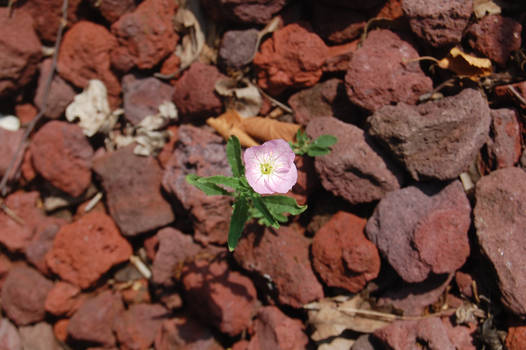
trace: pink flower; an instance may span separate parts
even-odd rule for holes
[[[263,145],[251,147],[245,150],[244,159],[246,171],[246,177],[249,184],[258,194],[287,193],[297,181],[297,170],[294,161],[295,155],[288,143],[281,139],[275,139],[264,143]]]

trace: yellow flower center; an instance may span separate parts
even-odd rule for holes
[[[260,165],[261,173],[267,175],[271,174],[273,167],[270,163],[266,162],[268,163],[261,163]]]

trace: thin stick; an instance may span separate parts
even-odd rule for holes
[[[284,110],[288,113],[293,113],[293,110],[289,107],[281,102],[272,97],[266,93],[259,87],[257,87],[260,93],[274,104],[278,106]]]
[[[520,102],[525,106],[526,106],[526,99],[511,85],[510,84],[507,88],[519,101]]]
[[[63,0],[62,12],[62,16],[57,35],[57,37],[54,48],[55,50],[53,55],[52,66],[47,80],[45,86],[44,94],[42,102],[42,107],[37,115],[29,124],[11,160],[7,169],[0,182],[0,193],[2,197],[5,197],[7,193],[7,187],[6,187],[10,173],[15,166],[17,160],[22,151],[24,151],[27,146],[27,141],[31,133],[35,126],[43,116],[47,109],[47,104],[51,85],[54,75],[56,69],[59,49],[62,39],[63,30],[67,23],[67,18],[68,0]]]

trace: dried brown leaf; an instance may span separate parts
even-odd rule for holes
[[[227,109],[233,109],[242,117],[252,117],[258,114],[262,106],[263,100],[259,92],[258,88],[247,79],[244,79],[240,81],[230,78],[218,80],[215,85],[215,91],[220,95],[226,97],[225,104]]]
[[[477,19],[480,19],[487,15],[500,14],[501,12],[501,8],[497,3],[492,0],[473,0],[473,11]]]
[[[242,120],[242,128],[250,135],[255,138],[263,141],[267,141],[280,138],[286,141],[293,141],[296,134],[301,125],[291,123],[283,122],[267,118],[259,117],[252,117],[250,118],[246,118]]]
[[[217,118],[207,118],[206,123],[217,131],[226,141],[230,136],[235,135],[240,140],[240,144],[244,147],[256,146],[260,144],[249,136],[242,128],[241,122],[241,118],[236,111],[229,110]]]
[[[482,77],[490,75],[492,72],[492,61],[486,58],[481,58],[467,54],[462,51],[457,47],[453,47],[449,52],[448,56],[437,62],[438,66],[444,69],[447,69],[452,71],[460,77],[466,77],[476,81]]]

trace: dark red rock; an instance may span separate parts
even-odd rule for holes
[[[112,267],[127,260],[133,252],[130,245],[120,234],[113,220],[108,216],[99,212],[90,212],[72,223],[62,227],[56,236],[52,248],[46,256],[46,261],[50,269],[64,280],[72,283],[84,289],[89,287]]]
[[[8,318],[12,320],[17,326],[26,325],[44,320],[45,315],[45,310],[44,308],[46,297],[53,285],[53,283],[44,277],[37,271],[24,265],[15,265],[9,272],[2,287],[1,294],[3,310]]]
[[[11,268],[12,264],[11,260],[5,255],[4,254],[0,254],[0,290],[2,286],[8,273]]]
[[[323,290],[312,269],[309,257],[309,241],[302,232],[291,227],[283,226],[277,230],[267,229],[262,230],[258,227],[250,226],[246,230],[234,253],[234,258],[246,270],[257,273],[262,277],[268,279],[276,289],[278,302],[298,309],[303,305],[323,297]]]
[[[110,52],[117,47],[117,40],[106,28],[101,25],[86,21],[80,21],[74,25],[65,33],[60,50],[58,61],[58,72],[60,76],[79,88],[86,88],[90,79],[96,79],[101,80],[105,85],[109,96],[115,100],[118,99],[121,92],[121,88],[117,78],[110,68]]]
[[[53,241],[61,226],[67,222],[62,219],[49,217],[49,218],[45,220],[35,228],[35,233],[31,240],[25,249],[25,254],[27,261],[33,265],[42,273],[47,275],[51,274],[45,261],[45,257],[47,253],[51,248],[53,244]]]
[[[294,162],[297,168],[297,175],[298,175],[296,184],[293,187],[287,194],[288,195],[295,199],[298,205],[306,205],[308,200],[309,195],[319,188],[319,181],[315,171],[313,158],[305,155],[304,156],[300,156],[296,155]]]
[[[257,49],[256,45],[258,40],[259,31],[256,29],[249,29],[245,30],[232,30],[224,32],[218,54],[219,64],[226,69],[240,69],[250,63],[255,54]]]
[[[222,175],[231,176],[231,171],[226,158],[225,144],[221,137],[206,130],[189,125],[181,125],[178,129],[178,139],[176,148],[171,158],[167,163],[162,183],[166,191],[176,196],[186,210],[190,211],[193,223],[195,240],[203,244],[214,243],[222,244],[226,243],[231,211],[231,198],[227,196],[208,196],[201,191],[186,182],[185,176],[194,173],[200,176]]]
[[[124,307],[120,295],[110,291],[106,291],[84,302],[77,312],[73,316],[70,320],[67,326],[67,332],[70,337],[75,340],[98,344],[108,348],[115,345],[116,339],[113,333],[112,328],[114,321],[118,314],[124,311]]]
[[[467,233],[471,222],[471,207],[460,182],[456,181],[442,188],[435,185],[420,184],[389,193],[379,202],[372,216],[367,222],[366,231],[367,236],[377,247],[381,253],[401,277],[406,281],[411,283],[424,281],[431,271],[438,274],[451,273],[461,267],[469,255],[470,250],[468,237]]]
[[[473,297],[473,283],[474,281],[471,275],[468,274],[461,271],[457,271],[455,274],[455,282],[460,292],[465,296],[469,298]]]
[[[353,293],[357,293],[364,288],[367,282],[377,277],[380,269],[380,257],[375,246],[365,238],[364,231],[366,220],[349,213],[339,211],[325,224],[316,232],[312,244],[312,254],[313,266],[320,277],[328,286],[343,288]]]
[[[526,100],[526,80],[518,83],[501,85],[495,87],[494,92],[499,101],[499,102],[510,103],[510,102],[521,107],[521,108],[526,109],[526,104],[521,101],[520,97],[522,97],[522,100]],[[512,90],[512,89],[518,94],[519,98],[516,95]]]
[[[518,168],[510,167],[497,170],[488,175],[483,177],[477,182],[475,192],[476,204],[474,210],[474,222],[479,245],[493,266],[496,272],[501,293],[501,300],[513,313],[524,316],[526,312],[526,277],[523,272],[523,253],[526,248],[526,236],[525,232],[526,220],[524,205],[526,201],[526,172]]]
[[[271,20],[273,16],[281,10],[286,3],[286,0],[254,0],[247,2],[248,1],[232,0],[201,0],[201,3],[210,16],[216,21],[221,20],[231,21],[245,23],[265,24]]]
[[[19,331],[23,349],[42,350],[62,350],[63,348],[58,342],[54,336],[53,329],[49,323],[41,322],[34,325],[30,326],[21,327]]]
[[[59,319],[53,326],[53,331],[56,338],[57,339],[65,343],[67,340],[68,335],[67,332],[67,327],[69,323],[70,318],[65,318],[67,319]]]
[[[508,350],[521,350],[526,348],[526,326],[520,326],[516,327],[511,327],[508,329],[508,333],[506,337],[506,346]]]
[[[443,323],[447,329],[448,337],[454,346],[456,350],[475,350],[477,349],[474,344],[476,342],[474,338],[476,335],[477,326],[472,323],[468,324],[467,326],[463,325],[453,325],[450,318],[442,318]]]
[[[152,273],[152,282],[166,286],[173,286],[176,268],[182,266],[185,260],[197,254],[201,249],[197,244],[193,242],[192,237],[184,234],[178,230],[170,227],[168,227],[160,230],[157,234],[159,242],[159,247],[153,260]]]
[[[412,31],[429,45],[436,47],[458,44],[462,37],[463,31],[467,25],[473,11],[473,7],[472,0],[446,0],[435,2],[430,2],[422,0],[402,0],[402,8],[409,21]]]
[[[255,319],[253,327],[255,334],[251,339],[246,350],[275,349],[280,349],[301,350],[306,348],[309,339],[303,330],[303,325],[301,321],[289,318],[278,308],[274,306],[268,306],[260,309]]]
[[[239,334],[250,326],[252,318],[257,311],[258,303],[256,290],[250,279],[231,269],[224,259],[217,258],[210,262],[204,259],[191,261],[183,267],[182,282],[185,294],[185,299],[188,305],[193,305],[192,311],[196,313],[202,321],[230,336],[235,336]]]
[[[418,53],[410,43],[401,39],[398,35],[388,30],[381,29],[370,32],[360,48],[355,51],[351,59],[345,79],[349,99],[355,104],[371,112],[375,111],[383,106],[400,102],[415,104],[421,95],[429,92],[433,88],[431,79],[425,75],[417,62],[409,63],[405,61],[420,57]]]
[[[6,318],[2,318],[0,321],[0,348],[7,350],[21,350],[22,346],[20,336],[16,327]]]
[[[149,289],[149,284],[147,279],[143,278],[138,280],[133,281],[131,288],[123,289],[121,292],[123,300],[127,305],[147,303],[150,303],[152,298],[151,297]],[[182,306],[182,301],[180,297],[177,293],[173,293],[173,295],[170,301],[174,306],[173,309],[178,308]],[[161,299],[160,301],[164,304],[168,304]],[[127,281],[123,283],[126,285]],[[166,307],[170,307],[170,305]]]
[[[136,65],[139,69],[151,69],[167,56],[174,51],[177,43],[178,37],[174,30],[173,19],[177,6],[176,2],[169,0],[144,0],[133,12],[125,14],[116,22],[111,26],[111,30],[117,39],[120,45],[119,49],[112,53],[112,64],[122,71],[127,71]]]
[[[113,327],[120,345],[121,349],[145,350],[150,348],[154,341],[157,333],[161,328],[163,321],[167,316],[168,312],[164,307],[158,304],[135,304],[130,306],[127,310],[122,312],[116,316],[113,323]]]
[[[363,2],[365,1],[333,0],[317,0],[317,1],[337,7],[341,7],[346,8],[358,10],[365,10],[379,5],[383,3],[385,0],[374,0]]]
[[[360,38],[353,41],[345,44],[334,46],[329,47],[325,61],[322,67],[323,72],[327,74],[345,74],[348,68],[350,62],[355,51],[357,50],[360,43]],[[348,98],[346,96],[347,103],[349,103]]]
[[[22,140],[24,132],[23,130],[11,131],[0,127],[0,177],[3,177],[8,170],[11,163],[19,145]],[[16,172],[20,167],[22,163],[24,154],[21,151],[10,172],[9,179],[10,182],[16,180]]]
[[[219,79],[226,78],[219,72],[215,66],[205,64],[198,62],[194,62],[182,75],[175,83],[175,91],[173,97],[173,101],[177,107],[180,117],[185,120],[200,119],[218,115],[222,109],[222,101],[215,92],[215,84]]]
[[[253,63],[257,73],[258,81],[258,85],[272,95],[277,95],[290,88],[303,88],[315,85],[321,77],[322,73],[322,66],[327,55],[328,48],[320,37],[299,24],[295,23],[286,26],[274,32],[272,37],[263,42],[258,53],[254,57]]]
[[[341,196],[350,203],[355,204],[375,201],[381,198],[387,193],[399,188],[402,181],[400,173],[392,163],[383,154],[382,150],[372,142],[368,136],[364,134],[363,130],[353,125],[345,123],[334,118],[326,117],[318,117],[309,122],[305,132],[313,139],[323,134],[329,134],[338,138],[337,143],[331,147],[331,153],[314,159],[316,170],[320,177],[323,187],[337,196]]]
[[[352,9],[341,8],[328,6],[323,2],[319,1],[315,1],[312,8],[312,16],[313,26],[318,34],[332,44],[340,44],[351,41],[359,37],[362,33],[367,21],[367,17],[363,14]]]
[[[78,125],[60,121],[52,121],[47,123],[41,128],[37,132],[34,136],[30,145],[30,150],[34,167],[37,172],[54,186],[63,191],[75,197],[80,196],[88,187],[91,183],[91,162],[93,155],[93,150],[87,139]]]
[[[46,106],[45,116],[51,119],[59,119],[64,113],[67,107],[73,100],[75,96],[75,92],[71,86],[58,75],[54,75],[52,82],[49,88],[49,93]],[[34,102],[35,106],[42,110],[44,97],[46,90],[46,86],[52,66],[52,58],[43,61],[40,68],[40,75],[38,81],[38,85],[35,93]]]
[[[521,41],[522,27],[521,23],[511,18],[498,15],[489,15],[483,17],[481,20],[471,25],[467,31],[468,43],[477,51],[503,67],[505,66],[512,52],[519,50],[521,46]]]
[[[212,332],[200,323],[192,319],[185,316],[174,318],[163,321],[162,326],[155,339],[155,350],[171,350],[175,349],[194,350],[223,350],[223,347],[215,340]]]
[[[465,89],[457,95],[413,106],[403,103],[393,106],[386,106],[380,109],[367,119],[369,126],[368,132],[385,146],[404,165],[415,180],[430,178],[442,180],[447,180],[456,178],[469,167],[488,138],[491,119],[487,99],[478,91],[471,89]]]
[[[102,179],[102,184],[105,190],[109,212],[124,235],[132,236],[164,226],[174,220],[174,215],[170,205],[163,197],[161,193],[161,181],[162,175],[160,166],[154,158],[135,155],[133,151],[134,145],[131,145],[97,158],[94,163],[93,169]]]
[[[26,125],[30,123],[36,116],[38,114],[38,110],[37,109],[33,104],[29,103],[23,103],[21,104],[17,104],[15,107],[15,114],[18,118],[21,124],[22,125]]]
[[[45,310],[49,313],[56,316],[70,316],[74,314],[86,299],[86,296],[81,294],[81,288],[66,282],[59,281],[54,284],[52,289],[48,293],[45,303]]]
[[[63,4],[61,1],[51,0],[33,0],[22,3],[22,9],[30,14],[33,19],[33,25],[41,40],[51,43],[54,43],[56,39],[59,27],[63,16],[62,9]],[[77,11],[82,0],[68,0],[67,22],[65,24],[67,28],[78,20]]]
[[[521,133],[516,111],[512,109],[504,109],[491,110],[492,123],[491,124],[491,130],[492,140],[488,141],[487,146],[491,164],[494,169],[510,167],[517,163],[521,155],[522,150],[521,143]]]
[[[12,16],[9,15],[9,9],[5,7],[0,7],[0,61],[2,65],[0,69],[0,97],[5,97],[16,92],[30,82],[38,67],[38,63],[41,57],[41,44],[33,28],[33,21],[30,15],[23,11],[17,11],[16,15]]]
[[[123,77],[122,82],[123,93],[124,113],[126,119],[134,125],[139,124],[146,116],[155,115],[159,113],[158,107],[165,102],[171,102],[174,90],[172,86],[162,82],[154,77],[140,78],[130,74]]]
[[[320,83],[311,88],[302,90],[294,94],[289,98],[288,103],[291,107],[294,113],[294,117],[296,122],[303,125],[307,125],[312,119],[319,117],[335,117],[344,120],[351,120],[353,112],[345,92],[345,87],[342,81],[338,79],[331,79]]]
[[[121,16],[125,14],[133,11],[136,7],[136,2],[133,0],[105,0],[103,1],[91,0],[92,5],[98,9],[100,13],[108,22],[113,23],[117,21]]]

